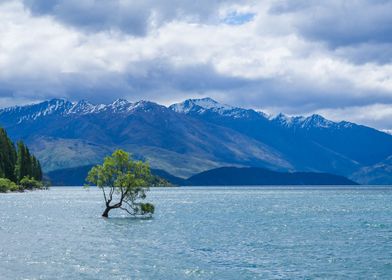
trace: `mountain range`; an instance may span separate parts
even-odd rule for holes
[[[10,107],[0,110],[0,126],[4,127],[14,141],[21,139],[25,141],[42,163],[44,171],[48,172],[61,169],[100,163],[104,157],[117,148],[121,148],[133,153],[135,158],[147,160],[153,168],[163,170],[178,177],[187,178],[195,174],[211,169],[224,166],[247,167],[261,167],[276,171],[325,172],[345,176],[359,183],[372,184],[391,184],[392,135],[372,128],[344,121],[334,122],[317,115],[292,117],[281,114],[272,117],[256,110],[240,108],[221,104],[210,98],[191,99],[167,107],[148,101],[131,102],[119,99],[110,104],[92,104],[87,101],[72,102],[62,99],[55,99],[31,105]]]

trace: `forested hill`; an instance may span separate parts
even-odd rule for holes
[[[187,179],[184,183],[185,185],[194,186],[227,186],[250,185],[248,186],[257,185],[356,185],[358,184],[342,176],[326,173],[304,172],[277,172],[262,168],[248,168],[226,167],[222,167],[197,174]]]
[[[170,182],[175,185],[184,186],[227,186],[266,185],[356,185],[358,184],[344,177],[326,173],[304,172],[296,172],[292,173],[286,172],[277,172],[262,168],[249,168],[223,167],[199,173],[187,179],[180,178],[172,175],[162,170],[152,169],[152,173]],[[53,185],[64,186],[80,186],[84,185],[86,176],[92,165],[54,171],[47,174]]]

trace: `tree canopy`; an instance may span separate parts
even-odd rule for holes
[[[0,128],[0,178],[7,179],[1,181],[3,186],[2,190],[14,191],[17,190],[23,190],[23,186],[18,186],[21,188],[16,188],[9,182],[20,184],[24,178],[26,180],[35,181],[33,185],[41,186],[40,181],[42,181],[43,176],[40,161],[32,154],[31,154],[27,146],[20,140],[17,144],[17,148],[8,136],[6,132],[3,128]]]
[[[16,161],[17,155],[14,145],[3,128],[0,128],[0,177],[2,178],[6,178],[12,181],[16,181],[15,170]]]
[[[42,172],[41,167],[39,162],[34,155],[31,154],[27,146],[21,141],[17,142],[17,158],[15,168],[15,173],[17,181],[19,182],[25,177],[30,177],[40,181],[42,180]]]
[[[89,184],[95,185],[101,189],[104,197],[106,208],[102,215],[104,217],[108,217],[110,210],[119,208],[134,216],[139,216],[152,215],[154,212],[154,205],[147,203],[141,203],[145,198],[153,177],[148,164],[141,161],[134,161],[129,153],[122,150],[117,150],[112,155],[105,158],[102,165],[97,165],[90,170],[86,179]]]
[[[32,154],[31,154],[27,146],[20,140],[17,144],[17,150],[15,146],[8,136],[6,132],[3,128],[0,128],[0,178],[6,178],[17,183],[25,177],[29,177],[41,181],[43,176],[40,161]]]

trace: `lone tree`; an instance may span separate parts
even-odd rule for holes
[[[107,218],[110,210],[118,208],[124,210],[134,216],[143,216],[147,215],[151,216],[154,212],[154,204],[140,202],[146,198],[146,191],[148,191],[150,183],[153,177],[150,171],[149,165],[140,161],[133,161],[130,154],[121,150],[117,150],[110,156],[106,157],[103,164],[93,167],[89,172],[86,181],[91,184],[95,185],[102,190],[106,206],[102,216]]]

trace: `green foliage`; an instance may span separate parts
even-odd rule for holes
[[[17,144],[17,150],[4,129],[0,128],[0,178],[8,179],[10,182],[19,183],[24,179],[22,186],[18,187],[16,184],[10,185],[8,181],[2,180],[2,189],[9,191],[22,190],[26,188],[30,189],[41,188],[42,184],[42,171],[40,163],[35,156],[31,154],[29,150],[21,140]]]
[[[12,142],[9,138],[5,130],[1,128],[0,129],[0,177],[2,177],[10,179],[11,181],[15,181],[15,177],[14,170],[16,159],[16,153],[15,148]]]
[[[149,203],[141,203],[140,206],[140,208],[142,215],[149,214],[147,213],[153,214],[155,210],[155,208],[153,204]]]
[[[30,153],[29,149],[24,144],[21,140],[17,144],[18,149],[17,154],[17,159],[15,168],[15,172],[16,178],[18,182],[23,178],[27,176],[29,177],[33,177],[39,180],[43,179],[42,178],[42,172],[40,169],[39,163],[37,159],[32,155]]]
[[[44,189],[45,187],[43,183],[32,178],[27,177],[23,177],[19,184],[19,185],[6,178],[0,178],[0,192],[4,193],[7,192],[11,192],[29,190],[40,189]]]
[[[33,156],[31,158],[31,165],[32,169],[31,176],[37,180],[40,181],[42,181],[43,176],[42,173],[40,162]]]
[[[150,186],[155,187],[173,187],[173,184],[172,184],[168,181],[158,176],[152,175],[150,181],[149,180]]]
[[[38,181],[33,178],[26,176],[20,180],[19,185],[24,189],[30,190],[37,189],[44,189],[44,184],[40,181]]]
[[[15,183],[8,179],[4,178],[0,178],[0,192],[3,193],[10,191],[19,191],[20,189]]]
[[[104,163],[96,166],[91,169],[86,179],[87,182],[98,187],[102,190],[106,205],[106,209],[102,216],[107,217],[111,209],[119,208],[126,211],[132,215],[139,215],[152,214],[154,211],[154,206],[151,204],[144,204],[139,201],[146,199],[146,191],[148,191],[152,176],[150,170],[149,165],[140,161],[133,161],[131,155],[126,152],[121,150],[117,150],[110,156],[105,158]]]

